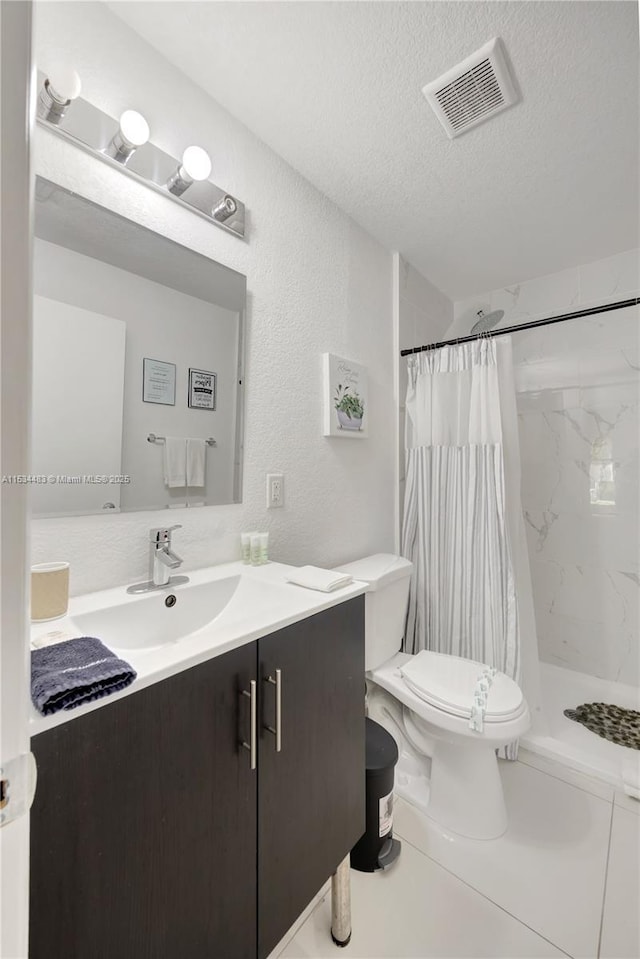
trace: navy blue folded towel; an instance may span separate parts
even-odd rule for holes
[[[127,662],[119,658],[95,637],[81,637],[34,650],[31,654],[31,694],[33,703],[40,713],[47,715],[63,709],[71,709],[123,689],[133,682],[137,674]]]

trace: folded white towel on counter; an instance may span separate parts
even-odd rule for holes
[[[187,486],[192,487],[205,487],[206,452],[205,439],[193,438],[186,439],[186,470]]]
[[[164,446],[164,477],[165,485],[170,488],[182,487],[186,487],[187,457],[187,440],[183,437],[178,437],[166,436]]]
[[[294,584],[308,588],[326,592],[330,592],[348,585],[354,581],[351,575],[332,570],[327,570],[309,565],[300,568],[287,577],[287,581]]]

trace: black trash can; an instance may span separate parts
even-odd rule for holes
[[[398,759],[398,750],[395,740],[381,725],[366,717],[366,831],[351,851],[350,860],[351,867],[359,871],[370,872],[388,868],[399,856],[401,845],[399,841],[393,838],[393,804],[394,768]]]

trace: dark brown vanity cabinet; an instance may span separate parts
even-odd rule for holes
[[[38,785],[31,815],[30,959],[264,959],[364,831],[364,598],[357,597],[42,733],[31,741],[38,768]],[[255,769],[251,768],[251,753],[240,742],[252,743],[250,681],[256,682]]]
[[[365,830],[364,610],[362,596],[279,631],[259,641],[259,663],[263,708],[258,774],[258,956],[266,957]],[[279,668],[282,675],[282,740],[280,753],[275,750],[275,736],[264,728],[267,724],[275,728],[275,687],[266,681]]]

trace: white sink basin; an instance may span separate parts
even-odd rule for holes
[[[255,568],[234,562],[189,572],[190,582],[145,594],[128,594],[125,585],[70,598],[68,614],[55,622],[33,623],[31,630],[32,648],[88,635],[96,637],[134,668],[137,674],[136,681],[116,695],[122,697],[286,627],[314,614],[365,592],[365,584],[355,582],[331,594],[292,585],[288,580],[297,568],[273,562]],[[104,697],[71,711],[63,710],[43,718],[32,706],[31,734],[35,735],[85,712],[102,707],[112,697]],[[170,596],[176,598],[175,604],[165,605]]]
[[[241,578],[238,574],[199,584],[187,584],[151,593],[143,597],[83,613],[72,614],[73,623],[82,634],[99,638],[108,647],[115,650],[136,650],[153,649],[184,638],[208,625],[225,609],[235,594]],[[167,605],[168,597],[176,597],[174,605]]]

